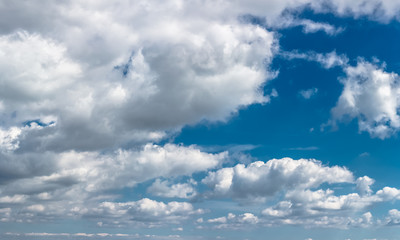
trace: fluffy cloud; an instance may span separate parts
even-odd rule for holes
[[[18,148],[19,147],[19,143],[18,138],[21,133],[21,129],[14,127],[11,128],[7,130],[4,130],[0,129],[0,151],[12,151]]]
[[[262,91],[267,82],[277,74],[268,68],[278,49],[277,39],[274,33],[245,21],[240,16],[250,14],[265,17],[269,23],[280,17],[284,10],[308,7],[318,12],[329,11],[356,16],[368,15],[384,21],[396,17],[397,3],[386,1],[376,9],[373,3],[332,1],[330,9],[324,9],[326,1],[249,1],[245,2],[219,1],[134,1],[122,0],[117,3],[108,1],[23,1],[13,2],[0,0],[0,108],[2,119],[0,126],[0,203],[1,221],[15,221],[52,220],[62,217],[87,217],[95,220],[102,214],[134,222],[149,221],[158,226],[162,220],[176,222],[195,212],[191,204],[174,202],[166,204],[147,199],[124,203],[112,202],[117,196],[110,190],[132,187],[141,182],[157,178],[172,178],[214,168],[226,157],[226,153],[210,154],[202,152],[195,148],[169,144],[161,146],[153,144],[175,133],[184,126],[202,121],[225,121],[239,110],[252,104],[269,102],[277,93],[267,95]],[[352,174],[344,168],[323,166],[318,161],[283,159],[266,163],[258,162],[214,171],[204,180],[213,190],[207,197],[227,196],[246,201],[252,198],[262,201],[282,191],[317,187],[323,183],[352,182]],[[187,185],[156,181],[150,192],[160,196],[187,197],[194,192]],[[338,30],[329,24],[295,19],[292,25],[302,25],[307,33],[321,30],[333,34]],[[315,56],[327,68],[344,64],[334,56]],[[372,133],[380,130],[370,126],[377,119],[361,111],[366,117],[360,126]],[[397,189],[384,188],[378,195],[385,199],[398,198]],[[232,218],[239,222],[257,222],[257,217],[249,213]],[[336,118],[340,118],[349,109],[341,107],[343,100],[338,103]],[[375,110],[386,115],[377,121],[385,121],[393,110],[389,105],[389,110]],[[358,186],[368,193],[368,182],[365,178]],[[397,115],[387,124],[395,130]],[[330,200],[332,194],[326,191],[318,194]],[[272,184],[265,186],[265,181],[273,183],[281,181],[282,185]],[[107,221],[103,224],[116,225],[121,223]]]
[[[354,179],[353,175],[347,168],[323,166],[320,161],[303,159],[297,160],[285,158],[282,159],[274,159],[267,162],[255,162],[248,165],[239,164],[233,167],[220,169],[209,173],[202,181],[212,189],[199,195],[205,198],[232,198],[243,204],[249,203],[268,204],[277,200],[278,202],[263,209],[261,214],[253,224],[266,226],[287,225],[299,225],[311,227],[332,227],[337,228],[368,227],[383,221],[374,221],[371,213],[363,211],[374,205],[385,202],[400,200],[400,189],[385,187],[375,192],[370,188],[375,181],[367,176]],[[238,226],[229,221],[229,217],[220,217],[207,220],[207,223],[214,224],[218,227],[225,228],[237,228]],[[338,194],[328,187],[345,183],[343,189],[352,189],[356,188],[359,192],[352,192],[345,194]]]
[[[353,66],[348,63],[349,59],[344,55],[338,55],[335,51],[324,54],[312,52],[300,53],[296,51],[290,52],[282,52],[281,56],[289,60],[296,59],[303,59],[309,61],[314,61],[320,63],[324,68],[329,69],[337,66],[342,68],[345,74],[340,80],[344,87],[335,107],[331,110],[332,118],[327,125],[331,125],[335,126],[338,121],[355,118],[358,120],[359,130],[368,132],[373,137],[377,137],[383,139],[387,138],[395,134],[400,127],[400,117],[398,113],[400,106],[400,94],[399,77],[397,73],[392,72],[390,73],[385,71],[384,66],[379,66],[361,59],[357,60],[357,65]],[[300,94],[307,99],[317,92],[315,89],[301,90]]]
[[[238,215],[236,215],[232,213],[228,213],[228,215],[223,217],[216,218],[210,219],[207,220],[207,223],[211,223],[213,225],[212,228],[219,229],[227,228],[232,229],[241,229],[246,228],[252,225],[255,225],[260,222],[258,217],[251,213],[245,213]]]
[[[285,158],[281,159],[272,159],[265,163],[260,161],[254,162],[247,166],[240,164],[230,168],[223,168],[215,172],[210,172],[202,182],[208,185],[213,191],[205,194],[209,197],[230,197],[244,201],[265,201],[267,197],[271,197],[284,190],[299,189],[305,189],[319,186],[323,183],[348,183],[353,181],[353,176],[351,172],[345,168],[336,166],[332,167],[324,166],[319,161],[306,159],[294,160],[290,158]]]
[[[273,225],[280,225],[284,224],[295,225],[301,225],[319,227],[333,227],[338,228],[361,227],[369,227],[375,224],[381,225],[384,222],[389,223],[393,217],[396,212],[392,210],[392,215],[389,215],[385,221],[381,220],[373,221],[372,214],[367,212],[358,217],[354,217],[359,213],[375,204],[396,200],[400,199],[399,190],[394,188],[385,187],[373,194],[369,186],[372,184],[373,180],[365,176],[365,177],[357,179],[356,184],[362,194],[352,193],[341,195],[335,195],[334,191],[330,189],[306,190],[293,190],[285,193],[284,200],[279,202],[273,206],[267,208],[262,211],[263,220],[266,224]],[[363,187],[359,187],[361,181],[366,181],[368,188]]]
[[[356,184],[358,191],[362,194],[371,194],[372,192],[370,186],[376,181],[367,176],[363,176],[365,177],[359,177],[356,182]]]
[[[114,226],[122,226],[136,223],[142,227],[153,227],[161,224],[170,223],[178,223],[188,218],[190,215],[202,213],[202,209],[195,210],[190,203],[182,202],[175,202],[164,203],[145,198],[134,202],[125,202],[121,203],[109,202],[102,202],[99,206],[89,210],[85,215],[85,217],[97,220],[101,220],[101,226],[111,225]]]
[[[3,111],[7,119],[6,127],[17,126],[29,121],[38,119],[43,123],[49,119],[56,122],[56,127],[29,134],[21,141],[21,151],[32,149],[65,151],[71,149],[94,150],[126,143],[156,141],[163,137],[165,130],[176,130],[186,124],[193,124],[205,119],[213,121],[223,121],[240,108],[251,104],[268,102],[269,98],[261,90],[267,79],[275,75],[267,70],[276,49],[276,41],[273,34],[262,28],[236,20],[238,16],[248,14],[277,19],[285,9],[295,9],[307,6],[316,11],[333,11],[339,14],[351,14],[355,16],[380,14],[379,19],[389,19],[395,17],[398,4],[390,1],[352,2],[332,1],[327,9],[324,1],[313,2],[302,0],[298,1],[270,1],[266,2],[252,1],[245,4],[237,2],[223,1],[217,3],[208,1],[135,1],[120,1],[117,5],[104,1],[83,3],[76,1],[52,3],[45,9],[37,8],[40,4],[21,2],[13,4],[2,2],[1,19],[9,24],[0,26],[1,31],[0,42],[1,49],[0,60]],[[308,32],[320,29],[330,32],[329,25],[293,20],[298,24],[306,26]],[[41,20],[32,18],[40,13]],[[15,33],[16,28],[26,30]],[[45,21],[45,19],[57,19],[57,21]]]
[[[172,184],[168,181],[161,181],[160,179],[156,179],[156,180],[146,191],[156,196],[168,197],[171,198],[175,197],[182,198],[189,198],[193,197],[196,193],[196,192],[192,185],[188,183],[182,183]]]
[[[386,219],[385,224],[390,225],[399,225],[400,223],[400,211],[396,209],[391,209],[390,211],[389,209],[388,215]]]
[[[224,121],[241,108],[256,103],[265,103],[269,101],[269,96],[264,95],[262,88],[267,80],[275,75],[267,70],[277,45],[274,34],[260,27],[233,19],[226,21],[189,14],[191,7],[185,2],[137,2],[121,1],[119,6],[105,2],[81,4],[77,2],[63,3],[49,7],[58,13],[55,23],[28,22],[23,19],[15,19],[15,29],[26,30],[0,36],[1,105],[6,127],[19,126],[31,121],[36,121],[42,125],[54,123],[55,127],[26,134],[20,141],[20,151],[35,151],[97,150],[123,144],[142,143],[159,140],[165,136],[165,131],[175,131],[187,124],[193,124],[203,120]],[[24,16],[36,9],[26,9],[26,4],[20,3],[19,7],[4,4],[15,14],[3,16],[9,18],[22,17],[17,11],[25,11]]]
[[[23,155],[18,158],[14,156],[8,160],[13,161],[11,166],[1,158],[1,163],[9,167],[1,170],[9,174],[7,179],[0,187],[0,209],[12,205],[17,207],[13,209],[6,221],[31,221],[38,217],[42,219],[53,219],[67,216],[72,217],[81,216],[101,200],[112,200],[118,196],[107,191],[129,187],[133,187],[137,184],[148,180],[161,177],[166,178],[181,176],[189,176],[195,172],[204,171],[218,166],[226,157],[228,153],[212,154],[204,153],[192,146],[188,147],[170,144],[161,147],[156,145],[148,144],[138,151],[128,150],[120,150],[116,152],[107,154],[99,154],[95,152],[70,152],[59,154],[49,154],[46,159],[38,160],[34,166],[28,156]],[[180,184],[170,187],[176,190],[174,197],[186,197],[193,193],[193,189],[189,189],[189,185]],[[164,195],[163,189],[153,187],[153,195]],[[12,168],[14,173],[7,170]]]
[[[397,73],[391,72],[385,72],[384,65],[380,66],[366,61],[362,59],[358,59],[356,66],[348,64],[349,60],[344,54],[338,55],[335,51],[324,54],[312,52],[300,53],[296,51],[291,52],[281,52],[281,56],[289,60],[296,59],[303,59],[309,61],[314,61],[320,63],[324,68],[329,69],[337,66],[342,68],[346,76],[339,79],[344,86],[343,90],[335,106],[331,111],[332,115],[332,119],[327,122],[329,123],[322,126],[329,125],[336,126],[337,122],[356,118],[358,121],[359,130],[368,132],[373,137],[384,139],[394,135],[400,129],[400,117],[398,113],[400,106],[400,94],[399,77]],[[298,92],[307,99],[316,93],[317,89],[309,89]]]
[[[385,72],[383,68],[368,62],[361,60],[355,66],[348,66],[344,68],[346,76],[340,80],[344,86],[343,90],[336,105],[332,110],[333,120],[334,122],[342,119],[348,117],[352,119],[357,118],[360,131],[367,131],[371,136],[383,139],[388,137],[397,132],[400,127],[400,117],[398,113],[400,101],[400,95],[399,76],[395,73],[391,73]]]

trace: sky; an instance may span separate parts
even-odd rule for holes
[[[400,112],[400,2],[395,0],[247,0],[166,0],[70,1],[30,0],[14,1],[0,0],[0,238],[8,240],[84,240],[88,239],[125,240],[129,239],[202,240],[227,239],[240,240],[400,240],[400,154],[399,150]]]

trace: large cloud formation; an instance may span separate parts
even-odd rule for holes
[[[268,67],[279,48],[277,37],[273,32],[247,21],[243,16],[250,14],[266,19],[267,26],[278,28],[296,26],[303,26],[307,34],[321,29],[331,35],[340,32],[335,26],[302,19],[282,18],[281,14],[286,10],[293,11],[307,7],[317,12],[332,12],[338,15],[366,16],[383,22],[398,17],[399,2],[393,1],[311,1],[307,0],[267,1],[210,1],[206,0],[134,1],[14,1],[0,0],[0,205],[1,221],[50,221],[61,218],[85,217],[97,220],[102,217],[130,219],[133,225],[145,220],[161,226],[160,221],[179,221],[183,216],[201,213],[188,203],[174,202],[165,203],[148,199],[121,203],[114,201],[118,196],[109,189],[120,189],[157,178],[166,179],[218,168],[227,157],[226,152],[211,154],[202,152],[195,147],[170,144],[160,146],[155,144],[180,130],[183,126],[204,121],[225,121],[239,110],[252,104],[265,104],[277,93],[273,90],[270,96],[263,89],[277,73]],[[207,197],[225,196],[243,200],[254,196],[262,201],[278,192],[299,189],[297,179],[305,196],[308,188],[327,182],[352,182],[352,174],[346,169],[338,167],[327,168],[315,161],[283,159],[264,163],[258,162],[214,171],[204,180],[213,190]],[[370,132],[380,135],[379,129],[370,128],[375,122],[390,121],[390,128],[397,128],[397,115],[393,114],[394,102],[384,110],[377,109],[371,114],[362,109],[355,113],[342,96],[338,104],[338,119],[343,114],[366,117],[362,122]],[[196,193],[190,185],[171,184],[168,180],[157,180],[148,191],[156,196],[188,198]],[[359,68],[348,68],[348,95],[361,96],[373,96],[383,101],[386,96],[370,93],[354,94],[353,85],[363,88],[354,76],[375,68],[361,62]],[[376,70],[379,75],[368,76],[366,83],[377,88],[381,86],[374,83],[377,78],[384,85],[396,86],[395,76]],[[234,223],[257,223],[260,219],[249,213],[229,218]],[[260,180],[283,181],[282,187],[263,188]],[[332,192],[325,190],[313,194],[322,199],[332,199]],[[368,180],[358,183],[359,188],[369,193]],[[343,180],[321,177],[339,173]],[[270,211],[272,213],[291,204],[283,203]],[[396,223],[397,212],[391,211],[391,222]],[[327,61],[327,66],[340,63]],[[398,189],[385,189],[394,194]],[[136,214],[143,214],[143,219],[136,218]],[[167,194],[168,189],[175,189],[173,193]],[[245,189],[250,184],[254,184],[253,188]]]

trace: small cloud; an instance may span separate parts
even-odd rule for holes
[[[299,147],[289,148],[288,150],[303,151],[309,151],[318,150],[319,148],[315,146],[310,146],[308,147]]]
[[[302,27],[305,34],[314,33],[321,31],[326,33],[327,35],[334,36],[344,31],[346,29],[342,27],[337,27],[328,23],[320,22],[316,22],[308,19],[304,19],[294,18],[294,17],[290,15],[286,15],[279,18],[271,24],[270,23],[271,27],[278,29],[283,29],[297,27]]]
[[[369,157],[370,155],[370,153],[368,152],[364,152],[360,154],[359,157]]]
[[[318,93],[318,89],[316,88],[310,88],[312,89],[302,90],[298,93],[305,99],[309,99],[313,96]]]

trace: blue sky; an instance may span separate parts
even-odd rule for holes
[[[204,1],[200,0],[136,1],[123,0],[115,2],[101,1],[45,1],[0,2],[0,239],[194,239],[355,240],[398,240],[400,233],[399,135],[400,125],[400,60],[398,56],[400,35],[400,3],[388,0],[326,1],[320,0],[282,1]]]

